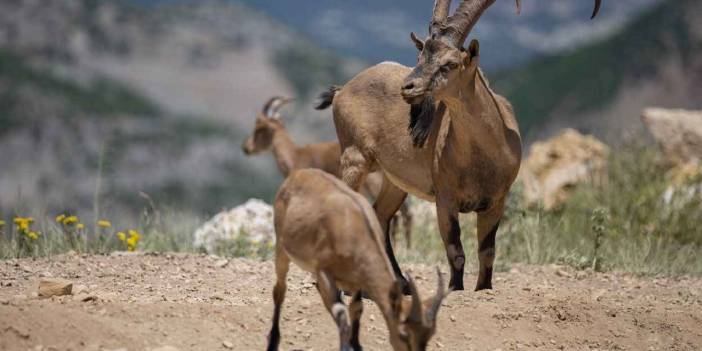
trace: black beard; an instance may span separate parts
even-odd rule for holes
[[[434,99],[432,96],[426,96],[420,103],[411,105],[409,129],[413,142],[414,147],[420,148],[424,146],[431,130],[432,123],[437,112]],[[443,111],[445,106],[441,104],[438,110]]]

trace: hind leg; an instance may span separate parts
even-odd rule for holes
[[[344,149],[340,159],[342,180],[355,191],[360,191],[361,187],[365,180],[370,168],[370,163],[356,146],[351,146]]]
[[[317,287],[325,306],[336,322],[339,332],[340,350],[345,351],[351,351],[352,349],[350,344],[351,332],[349,325],[349,316],[348,309],[341,299],[340,293],[332,276],[323,270],[317,271]]]
[[[290,260],[285,252],[281,249],[277,247],[276,252],[275,264],[276,276],[276,283],[273,291],[274,307],[274,312],[272,324],[272,327],[269,334],[269,341],[267,350],[272,351],[277,350],[280,342],[280,338],[279,323],[282,306],[284,301],[287,288],[286,279],[290,264]]]
[[[361,345],[359,340],[360,330],[360,322],[361,316],[363,312],[363,307],[362,294],[359,290],[353,294],[349,307],[350,316],[352,328],[351,335],[351,339],[350,343],[354,351],[362,351],[363,349]]]
[[[402,190],[390,182],[388,178],[384,177],[382,188],[374,205],[376,213],[385,237],[386,252],[390,261],[392,268],[402,287],[403,291],[406,295],[410,294],[409,286],[400,268],[395,256],[392,244],[390,229],[390,223],[393,217],[407,197],[407,193]]]
[[[400,215],[402,219],[405,238],[406,240],[406,248],[411,249],[412,224],[412,214],[407,201],[404,201],[400,208]]]

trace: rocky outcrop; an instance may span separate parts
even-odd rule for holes
[[[551,139],[533,144],[528,157],[521,167],[521,178],[524,184],[524,196],[527,203],[531,205],[542,203],[545,208],[552,208],[564,202],[578,183],[589,181],[601,182],[605,175],[609,150],[607,146],[592,136],[585,136],[572,129],[566,129],[557,136]]]
[[[648,130],[657,142],[669,163],[673,165],[680,165],[688,163],[699,164],[702,162],[702,111],[693,111],[677,109],[673,110],[658,108],[648,108],[643,111],[642,119]]]
[[[47,279],[49,278],[40,280],[38,291],[38,296],[46,298],[46,297],[57,296],[70,295],[72,292],[73,284],[71,281],[60,279]]]
[[[194,246],[205,250],[209,253],[217,252],[219,248],[237,243],[241,244],[258,246],[265,245],[271,246],[275,240],[275,235],[273,223],[273,207],[262,201],[257,199],[250,199],[244,204],[218,214],[194,232]]]

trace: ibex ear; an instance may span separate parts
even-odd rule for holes
[[[416,47],[419,51],[422,51],[424,47],[424,42],[420,39],[418,38],[414,32],[411,32],[410,37],[411,39],[414,43]]]
[[[470,43],[465,58],[465,63],[466,67],[470,70],[474,70],[477,68],[479,61],[479,42],[474,38]]]
[[[471,60],[476,59],[479,57],[479,44],[478,40],[474,39],[473,39],[470,44],[468,50]]]

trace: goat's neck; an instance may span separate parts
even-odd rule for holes
[[[390,298],[390,292],[396,282],[396,279],[391,271],[389,276],[375,284],[368,292],[378,307],[386,322],[389,331],[396,331],[399,322],[393,311],[393,303]]]
[[[297,148],[287,131],[283,128],[279,128],[274,131],[272,142],[272,151],[276,160],[277,165],[281,173],[286,177],[287,177],[290,172],[295,169]]]
[[[467,84],[462,84],[453,94],[441,100],[446,104],[451,120],[452,134],[459,139],[452,142],[479,142],[486,146],[498,142],[504,135],[504,123],[497,102],[493,93],[489,88],[481,72],[477,71]]]

